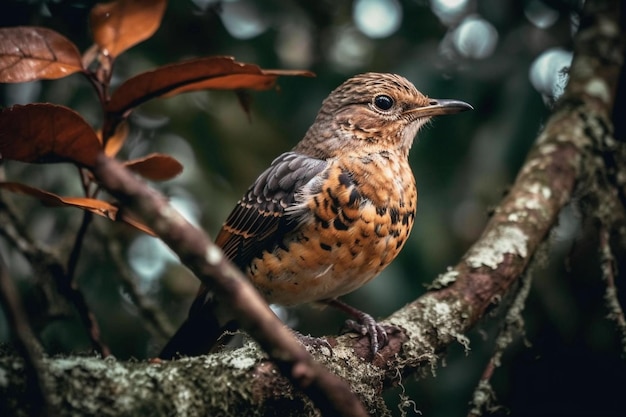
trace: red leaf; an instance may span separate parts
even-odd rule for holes
[[[12,27],[0,29],[0,82],[11,83],[24,82],[41,79],[54,79],[61,78],[82,70],[81,56],[75,45],[61,34],[49,29],[37,27]]]
[[[47,206],[56,207],[74,207],[89,211],[93,213],[112,220],[120,220],[150,235],[155,235],[152,230],[135,219],[123,213],[119,213],[119,208],[111,203],[101,200],[91,198],[75,197],[62,197],[52,193],[20,183],[12,182],[0,182],[0,188],[16,193],[28,195],[38,199]]]
[[[307,71],[297,71],[263,70],[255,65],[237,62],[231,57],[206,57],[160,67],[152,71],[142,73],[128,80],[115,90],[107,107],[108,113],[122,114],[135,107],[153,98],[165,95],[172,95],[184,92],[205,89],[254,89],[259,90],[271,88],[277,77],[281,75],[291,75],[312,76],[313,74]]]
[[[151,37],[159,27],[166,7],[166,0],[119,0],[106,3],[96,4],[90,12],[90,23],[93,33],[94,40],[99,46],[105,55],[115,57],[135,45]]]
[[[72,162],[85,167],[94,167],[97,155],[102,149],[96,134],[91,127],[79,114],[68,108],[57,105],[37,103],[23,106],[19,105],[3,109],[0,113],[0,158],[37,163],[60,162]]]
[[[176,176],[182,172],[183,167],[177,160],[170,156],[166,155],[153,153],[142,158],[128,161],[124,164],[127,168],[150,180],[157,181],[162,181],[170,179]]]

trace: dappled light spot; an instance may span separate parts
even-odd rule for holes
[[[472,15],[465,18],[453,33],[453,42],[458,52],[464,57],[476,59],[482,59],[490,56],[495,49],[498,39],[498,33],[493,25],[478,15]]]
[[[370,40],[352,27],[345,27],[337,29],[329,49],[329,57],[331,62],[341,71],[352,71],[366,65],[371,57],[373,46]]]
[[[200,208],[195,200],[191,194],[186,192],[183,194],[183,188],[177,189],[179,195],[171,196],[169,200],[171,206],[181,214],[185,219],[187,221],[195,226],[200,227],[200,218],[201,212]]]
[[[403,12],[400,3],[396,0],[358,0],[354,3],[353,14],[353,18],[357,27],[362,33],[371,38],[382,38],[390,36],[397,31],[401,24]]]
[[[154,281],[159,279],[169,263],[176,262],[176,258],[172,251],[160,239],[145,235],[139,235],[130,245],[127,254],[129,264],[138,277],[141,289],[149,289]]]
[[[557,20],[559,16],[558,12],[547,5],[543,2],[538,0],[534,0],[529,2],[524,9],[524,13],[527,19],[535,26],[541,29],[546,29],[552,26]]]
[[[314,41],[312,33],[307,21],[290,21],[280,27],[276,41],[276,51],[279,57],[285,66],[294,68],[299,67],[305,68],[310,66],[313,60]]]
[[[220,16],[224,26],[231,36],[240,39],[251,39],[265,32],[268,26],[267,20],[252,2],[244,1],[230,1],[221,3],[221,11]]]
[[[431,8],[434,14],[446,25],[450,25],[460,19],[467,10],[468,6],[468,0],[430,0]]]
[[[568,79],[567,71],[572,61],[572,53],[561,48],[550,48],[545,51],[535,59],[530,68],[529,74],[530,80],[533,86],[545,99],[556,100],[562,94]]]

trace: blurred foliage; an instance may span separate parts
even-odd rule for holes
[[[461,99],[474,105],[475,111],[436,120],[419,134],[410,157],[420,192],[418,216],[410,239],[398,259],[376,280],[344,299],[380,318],[424,293],[424,285],[457,261],[479,235],[491,211],[512,182],[549,111],[550,94],[535,90],[528,75],[534,59],[551,48],[570,49],[576,22],[576,0],[518,1],[481,0],[459,1],[390,1],[402,10],[398,30],[383,38],[370,38],[356,28],[353,2],[286,0],[215,2],[170,1],[162,26],[153,37],[119,57],[114,81],[159,65],[197,56],[226,55],[267,68],[300,68],[315,71],[317,78],[280,78],[278,90],[250,94],[250,115],[243,111],[235,94],[224,92],[198,92],[155,101],[140,108],[132,118],[132,136],[126,150],[136,156],[156,151],[172,154],[186,166],[179,178],[157,185],[213,236],[240,195],[273,158],[292,147],[304,134],[326,94],[355,72],[399,72],[432,97]],[[582,224],[578,203],[566,211],[533,272],[534,286],[527,304],[525,340],[519,339],[507,353],[494,381],[498,400],[514,415],[617,415],[626,409],[621,393],[626,383],[626,370],[612,326],[605,318],[593,225]],[[118,270],[110,260],[104,241],[116,237],[128,250],[142,291],[163,309],[175,324],[181,321],[198,284],[188,272],[160,252],[127,227],[97,219],[86,241],[78,272],[80,285],[101,325],[104,338],[118,358],[153,356],[164,341],[150,335],[116,278]],[[445,416],[466,414],[472,391],[490,355],[500,316],[496,314],[474,332],[468,358],[460,346],[452,347],[436,378],[403,381],[408,394],[425,416]],[[90,46],[87,17],[93,1],[4,0],[0,6],[0,26],[39,25],[55,29],[85,49]],[[1,105],[45,100],[70,106],[97,123],[99,115],[95,96],[85,80],[76,75],[61,80],[0,86]],[[66,258],[81,217],[76,210],[44,208],[28,197],[13,196],[32,235]],[[58,165],[45,167],[5,162],[6,179],[26,182],[56,193],[80,195],[80,185],[72,167]],[[90,345],[76,318],[65,318],[40,328],[48,352],[86,349]],[[307,306],[294,310],[289,320],[307,334],[335,333],[343,320],[339,312]],[[0,248],[34,315],[37,309],[30,268],[0,239]],[[470,50],[464,50],[459,28],[468,17],[487,22],[488,31],[468,36]],[[399,389],[388,393],[389,407],[398,414]],[[463,5],[455,14],[443,14],[446,8]],[[536,10],[553,19],[533,19]],[[0,336],[8,338],[6,326],[0,323]],[[237,18],[248,32],[237,31]]]

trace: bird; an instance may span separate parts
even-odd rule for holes
[[[457,113],[473,109],[472,105],[459,100],[430,98],[422,93],[406,78],[395,74],[369,72],[352,77],[333,90],[323,102],[313,123],[293,149],[278,156],[248,189],[227,218],[215,240],[228,259],[241,269],[268,303],[289,306],[307,303],[320,303],[337,307],[355,319],[347,322],[352,329],[369,336],[371,351],[374,355],[387,341],[386,329],[371,316],[337,299],[369,282],[394,260],[407,241],[416,215],[418,192],[408,156],[417,132],[435,116]],[[177,356],[195,356],[209,352],[225,331],[237,329],[237,324],[228,313],[228,308],[202,284],[187,318],[160,353],[160,359],[171,359]]]

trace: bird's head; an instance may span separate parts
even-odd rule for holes
[[[321,158],[332,157],[347,150],[360,149],[367,152],[374,152],[378,149],[392,150],[396,149],[407,155],[418,129],[435,116],[460,112],[472,109],[471,105],[461,101],[444,99],[432,99],[419,92],[411,82],[397,74],[377,73],[365,73],[349,79],[338,87],[325,99],[314,123],[295,150]]]

